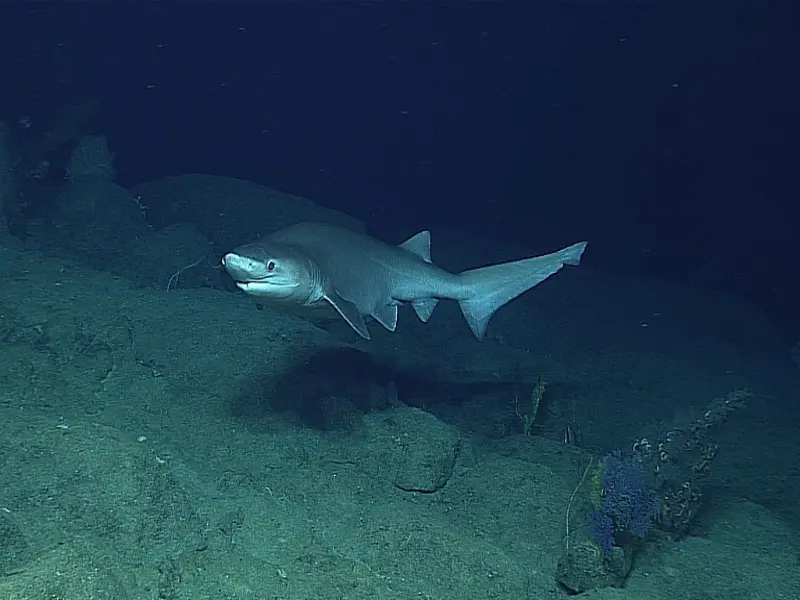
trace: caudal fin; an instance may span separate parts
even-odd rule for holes
[[[501,307],[516,297],[540,283],[557,272],[565,265],[578,265],[587,242],[581,242],[547,255],[525,259],[467,271],[461,274],[464,279],[464,285],[467,296],[459,301],[462,312],[475,336],[479,339],[483,337],[490,318]]]

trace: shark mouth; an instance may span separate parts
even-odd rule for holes
[[[255,294],[269,290],[293,288],[297,288],[299,285],[298,283],[284,284],[272,282],[268,280],[259,280],[257,281],[235,281],[238,288],[248,293]]]
[[[246,292],[256,292],[262,290],[271,286],[271,284],[265,281],[236,281],[236,286]]]

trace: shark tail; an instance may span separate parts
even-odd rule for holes
[[[578,265],[582,254],[586,246],[586,242],[580,242],[551,254],[465,271],[460,275],[465,293],[463,298],[459,299],[459,305],[468,324],[477,339],[481,339],[484,335],[489,321],[494,313],[504,305],[521,294],[537,285],[560,270],[565,265]]]

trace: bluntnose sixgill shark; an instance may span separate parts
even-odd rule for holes
[[[504,263],[453,274],[432,264],[430,256],[430,232],[422,231],[398,246],[389,245],[365,234],[332,224],[304,222],[280,230],[255,243],[244,245],[224,255],[221,262],[238,287],[264,304],[279,307],[314,307],[329,303],[362,338],[371,339],[364,317],[369,315],[391,332],[396,329],[399,304],[410,303],[421,320],[427,323],[439,299],[456,299],[474,335],[481,340],[492,316],[499,308],[560,270],[565,265],[578,265],[587,242],[580,242],[551,254]]]

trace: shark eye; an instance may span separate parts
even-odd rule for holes
[[[271,272],[274,271],[275,267],[276,266],[274,261],[269,261],[267,265],[267,271]]]

